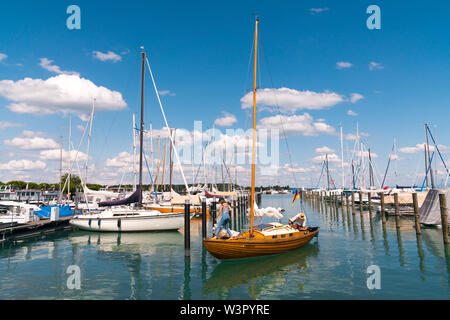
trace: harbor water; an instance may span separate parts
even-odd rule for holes
[[[391,216],[383,227],[380,215],[374,213],[374,218],[370,220],[368,210],[361,215],[358,205],[353,215],[351,207],[348,212],[345,206],[335,209],[313,208],[310,203],[297,200],[291,208],[293,195],[274,195],[263,195],[260,207],[281,207],[286,209],[282,222],[287,223],[288,218],[303,210],[307,215],[308,225],[320,227],[320,235],[302,248],[286,254],[232,261],[220,261],[213,257],[202,247],[201,230],[201,217],[191,221],[191,257],[185,260],[183,230],[176,232],[144,233],[102,233],[79,231],[69,231],[26,240],[14,243],[9,242],[0,244],[0,299],[450,299],[450,254],[444,246],[441,229],[423,228],[421,237],[416,237],[413,220],[401,217],[400,228],[396,229],[395,220]],[[379,266],[380,289],[368,289],[368,266]],[[69,266],[78,266],[80,271],[80,288],[71,288],[68,282],[71,274]],[[235,225],[233,229],[245,228],[249,225],[247,220]]]

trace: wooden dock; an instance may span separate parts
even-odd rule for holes
[[[74,228],[69,224],[71,217],[60,218],[58,221],[52,221],[49,219],[45,219],[24,224],[19,225],[7,226],[0,226],[0,243],[8,241],[12,241],[21,240],[32,237],[40,236],[61,231],[69,230]]]

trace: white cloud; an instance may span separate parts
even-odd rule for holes
[[[15,113],[29,113],[37,115],[52,114],[59,112],[65,113],[70,112],[75,112],[81,114],[85,114],[90,112],[92,107],[92,99],[96,97],[96,110],[100,111],[111,110],[121,110],[127,106],[120,92],[112,91],[105,87],[96,85],[88,79],[81,78],[77,75],[70,75],[62,74],[57,76],[48,78],[47,80],[27,78],[18,81],[6,80],[0,81],[0,95],[13,102],[6,107]]]
[[[43,162],[38,160],[34,161],[24,159],[22,160],[14,160],[7,162],[9,163],[0,164],[0,170],[15,171],[23,171],[39,169],[45,169],[47,165]]]
[[[321,163],[325,160],[328,159],[328,162],[341,162],[341,159],[334,153],[330,154],[322,154],[315,157],[311,160],[315,163]]]
[[[316,136],[320,134],[326,134],[335,135],[335,128],[323,122],[314,121],[314,120],[307,112],[302,115],[298,115],[288,116],[279,115],[270,117],[262,118],[259,123],[258,128],[270,129],[276,129],[280,130],[280,136],[284,135],[283,134],[283,128],[287,136],[297,135],[310,136]]]
[[[307,90],[305,91],[300,91],[283,87],[284,88],[274,89],[269,88],[258,90],[256,97],[258,106],[273,107],[279,106],[282,112],[294,112],[303,109],[318,110],[333,106],[344,101],[344,97],[336,93],[327,91],[320,93]],[[253,107],[253,93],[249,92],[245,96],[241,98],[242,108],[245,109]],[[276,107],[271,109],[276,110]]]
[[[0,130],[2,130],[12,127],[19,127],[23,126],[23,124],[17,123],[13,123],[5,121],[0,121]]]
[[[351,102],[354,103],[355,103],[360,100],[364,98],[364,96],[358,93],[352,93],[350,99]]]
[[[107,61],[117,62],[122,60],[122,57],[119,55],[111,51],[106,52],[108,53],[103,53],[99,51],[93,51],[93,56],[94,58],[104,62]]]
[[[53,140],[54,139],[38,137],[43,134],[39,132],[35,132],[28,130],[23,131],[21,136],[14,138],[10,140],[4,140],[5,145],[21,149],[22,150],[42,150],[49,149],[58,148],[58,144]]]
[[[63,161],[65,162],[72,161],[72,163],[76,159],[79,161],[86,161],[88,155],[83,152],[79,151],[77,156],[77,150],[73,150],[69,151],[63,149],[62,152]],[[54,148],[56,149],[46,150],[40,151],[40,159],[43,160],[47,160],[60,161],[61,151],[62,150]]]
[[[233,125],[233,124],[237,122],[237,120],[235,116],[231,114],[226,112],[222,112],[224,116],[225,117],[219,118],[217,118],[214,122],[214,124],[220,126],[225,127],[229,127]]]
[[[53,72],[59,74],[75,75],[79,75],[78,73],[71,71],[65,71],[61,70],[59,66],[55,65],[52,65],[53,60],[50,60],[46,58],[40,58],[40,63],[39,65],[43,68],[51,72]]]
[[[404,147],[397,150],[401,153],[408,154],[413,154],[421,152],[424,152],[425,150],[426,143],[421,143],[423,144],[416,144],[416,146],[412,147]],[[448,146],[442,145],[438,145],[438,148],[441,153],[446,153],[450,152],[450,147]],[[429,149],[431,153],[432,152],[435,151],[435,147],[433,145],[429,145]]]
[[[336,68],[339,69],[343,69],[352,67],[353,65],[352,63],[348,62],[340,61],[342,62],[337,62],[336,64]]]
[[[356,116],[359,115],[355,112],[351,110],[348,110],[347,113],[348,115],[352,116]]]
[[[8,56],[6,54],[2,53],[0,53],[0,62],[7,59]]]
[[[314,14],[318,14],[329,10],[329,8],[327,7],[323,7],[325,8],[310,8],[310,13],[314,15]]]
[[[116,157],[110,158],[107,159],[105,165],[107,167],[123,167],[132,166],[133,162],[133,156],[127,152],[120,152]]]
[[[356,140],[356,134],[350,133],[349,134],[345,134],[344,137],[345,140],[354,140],[352,141]],[[369,134],[364,132],[360,132],[359,135],[361,137],[367,137],[371,135]]]
[[[369,65],[369,69],[372,71],[376,69],[382,69],[385,67],[380,63],[374,62],[370,62]]]
[[[316,147],[315,152],[321,154],[325,154],[329,153],[327,154],[333,153],[336,151],[326,146],[323,147],[317,148]]]
[[[162,96],[168,95],[169,96],[173,96],[177,95],[169,90],[161,90],[160,92],[159,90],[159,95]]]

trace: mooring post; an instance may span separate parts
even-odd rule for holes
[[[351,191],[351,195],[352,207],[352,213],[354,216],[355,212],[355,200],[354,191]]]
[[[418,202],[417,195],[418,194],[414,192],[413,194],[412,192],[413,205],[414,209],[415,221],[416,234],[419,235],[421,234],[420,218]]]
[[[369,212],[369,216],[371,220],[372,218],[372,205],[371,192],[368,192],[368,198]]]
[[[380,198],[381,210],[382,223],[384,224],[386,223],[385,208],[384,193],[382,192],[379,193]]]
[[[184,234],[185,256],[186,257],[190,257],[190,203],[189,199],[185,199],[185,205]]]
[[[346,209],[348,215],[349,212],[349,196],[347,191],[345,194],[346,202],[345,200],[346,204]]]
[[[204,240],[207,236],[207,220],[206,215],[207,217],[207,211],[206,200],[204,197],[202,200],[202,237]]]
[[[447,209],[446,198],[445,194],[439,194],[440,205],[441,219],[441,225],[443,233],[443,240],[444,244],[449,244],[448,229],[448,224]]]
[[[215,223],[216,219],[216,208],[217,202],[216,204],[216,199],[214,196],[211,204],[212,226],[213,227],[216,222]]]
[[[359,191],[359,195],[360,209],[360,213],[362,216],[363,212],[363,195],[362,191]]]
[[[394,196],[395,213],[395,217],[396,227],[398,229],[400,228],[399,217],[399,208],[398,193],[395,193]]]

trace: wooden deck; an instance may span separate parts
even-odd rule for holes
[[[28,223],[26,224],[10,226],[0,226],[0,243],[7,241],[11,241],[20,240],[32,237],[40,236],[60,231],[69,230],[73,228],[69,223],[71,217],[60,218],[58,221],[50,221],[50,219],[45,219]]]

